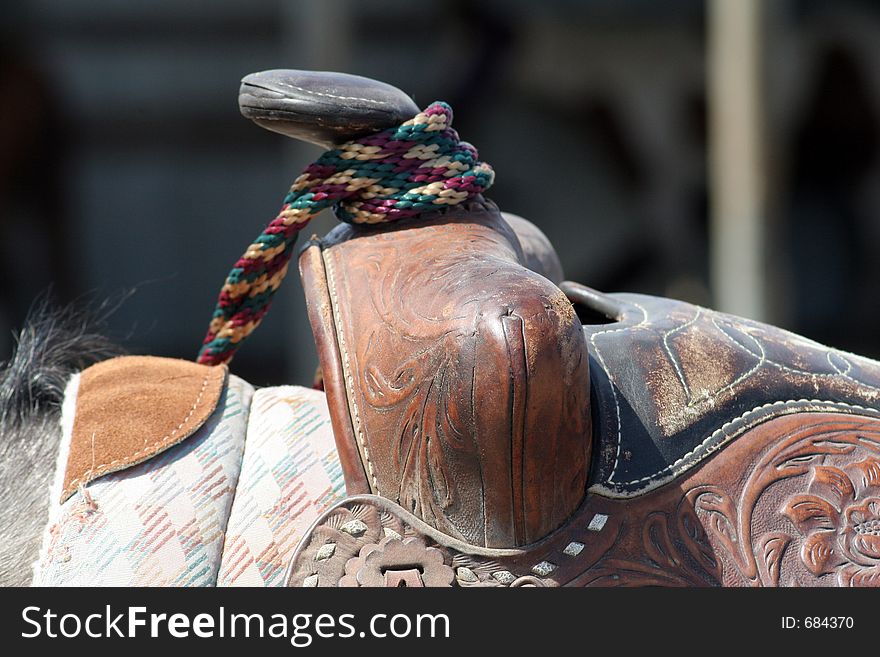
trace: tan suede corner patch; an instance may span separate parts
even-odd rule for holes
[[[81,374],[76,401],[74,420],[61,497],[62,502],[81,486],[103,475],[136,465],[180,442],[196,431],[214,411],[222,393],[227,373],[226,365],[211,367],[183,360],[146,356],[124,356],[101,362],[86,369]]]

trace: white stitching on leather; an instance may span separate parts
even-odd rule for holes
[[[676,333],[684,330],[697,322],[702,313],[702,308],[697,307],[693,318],[687,322],[676,327],[670,331],[664,332],[662,341],[664,349],[672,365],[689,401],[693,399],[691,391],[686,381],[677,359],[673,355],[668,342],[669,337]]]
[[[721,331],[753,357],[762,358],[762,362],[784,371],[801,376],[816,378],[834,378],[841,376],[861,386],[880,391],[878,387],[850,376],[852,365],[844,356],[842,352],[808,340],[819,350],[825,350],[826,360],[835,371],[826,373],[814,372],[788,366],[768,358],[760,340],[747,331],[743,325],[734,326],[753,339],[762,353],[762,357],[754,353],[745,345],[725,331],[716,323],[716,316],[711,320]],[[829,360],[832,354],[839,355],[849,366],[846,372],[842,372]]]
[[[63,492],[64,496],[68,496],[80,486],[100,476],[111,473],[114,467],[124,463],[128,466],[136,465],[140,457],[148,454],[154,449],[170,439],[184,427],[198,408],[209,382],[213,379],[215,374],[218,370],[211,368],[205,375],[201,388],[193,404],[183,419],[176,427],[163,437],[156,440],[133,453],[123,458],[110,461],[91,468],[79,477],[73,480]],[[92,447],[94,451],[94,433],[92,439]]]
[[[326,252],[327,257],[324,257],[326,276],[333,309],[337,337],[340,352],[343,358],[343,371],[347,395],[353,411],[353,420],[356,437],[362,448],[365,463],[376,494],[380,494],[377,480],[369,454],[359,415],[359,411],[354,394],[354,382],[351,373],[351,367],[342,327],[336,290],[334,268],[331,254]]]
[[[615,406],[616,419],[617,425],[617,448],[613,467],[610,475],[608,481],[613,483],[613,478],[618,465],[622,442],[622,425],[620,407],[617,393],[615,389],[613,377],[606,364],[599,348],[595,341],[596,338],[602,335],[643,328],[648,321],[648,314],[646,309],[642,305],[627,300],[626,303],[639,309],[642,313],[642,318],[638,324],[631,326],[626,326],[615,329],[609,329],[595,333],[590,336],[590,342],[593,347],[593,352],[601,364],[605,373],[608,377],[611,383],[610,387]]]
[[[688,407],[706,402],[734,388],[751,376],[766,364],[800,376],[819,378],[835,378],[840,376],[856,384],[875,390],[880,391],[878,387],[856,379],[849,375],[853,364],[841,352],[816,343],[818,347],[826,349],[826,359],[835,371],[834,373],[817,373],[805,371],[790,367],[767,358],[765,349],[760,339],[749,333],[743,325],[734,322],[734,326],[753,339],[761,353],[756,353],[721,327],[717,322],[718,317],[714,312],[709,320],[730,340],[759,361],[754,366],[731,383],[697,400],[689,400]],[[595,353],[611,383],[611,390],[614,401],[617,424],[617,444],[613,468],[606,482],[622,486],[653,478],[662,472],[628,482],[615,482],[614,477],[618,468],[622,444],[622,421],[619,402],[612,375],[609,371],[594,338],[604,334],[644,328],[644,324],[648,321],[648,314],[645,308],[636,302],[625,300],[627,304],[637,307],[643,314],[643,319],[636,325],[602,331],[591,336],[590,340]],[[691,394],[676,360],[672,355],[666,337],[696,322],[704,309],[698,306],[695,316],[687,322],[663,334],[663,346],[689,399]],[[843,359],[850,366],[844,373],[829,360],[832,353]],[[692,452],[681,458],[687,458]]]
[[[312,90],[288,83],[274,80],[272,84],[289,88],[311,95],[332,98],[340,100],[356,100],[380,106],[385,104],[384,102],[373,99],[365,98],[354,96],[343,96],[324,92],[320,92]]]
[[[704,446],[726,432],[727,428],[754,413],[773,407],[779,407],[786,408],[792,412],[817,412],[803,410],[805,406],[814,405],[822,405],[827,412],[836,412],[826,407],[837,408],[842,407],[876,415],[880,413],[877,409],[851,404],[829,400],[816,400],[800,399],[798,400],[783,400],[767,403],[756,407],[725,423],[713,432],[690,451],[665,468],[644,477],[624,482],[616,482],[617,486],[626,486],[652,480],[665,472],[672,472],[671,476],[658,481],[653,485],[630,491],[622,491],[609,489],[599,484],[590,487],[591,491],[604,493],[610,497],[633,497],[640,493],[651,490],[667,482],[685,470],[675,471],[678,465],[687,460]],[[709,448],[703,456],[708,456],[744,431],[752,427],[746,425],[741,431],[730,435]],[[766,418],[770,420],[783,414],[779,414]],[[609,479],[606,483],[614,483]]]
[[[755,354],[723,329],[717,322],[717,316],[712,316],[711,321],[716,328],[725,336],[751,356],[758,359],[758,362],[749,370],[727,385],[699,399],[689,402],[688,406],[691,407],[695,405],[712,399],[732,389],[750,377],[762,367],[768,361],[763,344],[756,338],[743,329],[743,332],[754,340],[760,351],[760,355]]]
[[[836,350],[829,350],[826,354],[826,359],[831,366],[839,375],[852,382],[858,385],[870,388],[876,391],[880,391],[880,388],[859,380],[849,374],[852,370],[854,363],[845,357],[844,353]],[[831,360],[832,354],[837,356],[846,363],[847,367],[845,371],[841,371]]]

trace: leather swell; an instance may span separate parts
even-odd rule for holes
[[[558,287],[525,266],[518,238],[493,206],[484,203],[393,226],[338,228],[317,246],[311,244],[301,256],[300,265],[345,476],[375,494],[390,499],[444,533],[474,545],[509,547],[535,542],[561,525],[584,499],[591,443],[589,363],[582,329],[574,310]]]

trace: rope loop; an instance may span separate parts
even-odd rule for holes
[[[481,160],[472,144],[462,141],[452,127],[453,111],[447,103],[438,101],[397,127],[347,142],[327,152],[307,167],[293,183],[278,214],[238,260],[223,285],[205,338],[197,359],[199,363],[213,365],[228,362],[242,342],[259,325],[269,308],[272,298],[286,275],[298,233],[322,210],[330,207],[341,221],[358,224],[377,224],[418,216],[425,212],[464,202],[489,188],[494,180],[494,170]]]

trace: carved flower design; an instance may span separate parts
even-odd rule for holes
[[[348,560],[345,566],[345,574],[339,582],[340,587],[359,587],[412,586],[445,587],[451,586],[455,575],[453,569],[445,563],[444,553],[436,547],[427,547],[421,539],[412,537],[401,540],[390,535],[377,543],[364,545],[357,556]],[[404,580],[410,584],[401,584]]]
[[[801,558],[808,570],[817,576],[833,573],[837,574],[839,584],[843,586],[880,586],[880,459],[870,458],[847,465],[842,469],[830,466],[813,466],[807,494],[794,495],[781,510],[798,528],[805,537],[801,550]]]

